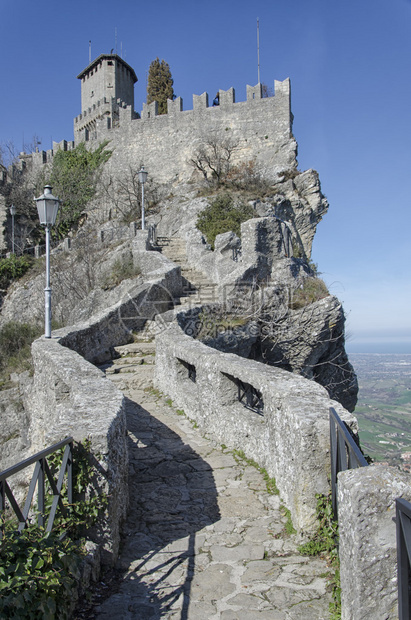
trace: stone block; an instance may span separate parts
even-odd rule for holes
[[[371,466],[339,473],[338,481],[339,548],[342,596],[342,620],[393,620],[398,618],[397,601],[395,499],[402,497],[410,502],[411,496],[410,476],[389,466],[376,464]]]

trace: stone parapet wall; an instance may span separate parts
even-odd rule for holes
[[[155,380],[157,387],[171,397],[176,404],[205,431],[212,434],[231,449],[242,449],[247,457],[256,460],[275,479],[283,501],[291,513],[293,524],[303,539],[316,532],[316,493],[328,494],[329,488],[330,457],[329,430],[329,407],[334,406],[345,421],[356,430],[356,419],[338,403],[330,400],[324,388],[295,374],[212,349],[188,336],[176,325],[172,325],[156,337],[156,357]],[[238,399],[237,379],[252,386],[261,394],[264,404],[263,415],[246,408]]]
[[[99,544],[102,552],[101,560],[104,565],[111,565],[115,562],[119,549],[121,525],[126,515],[128,504],[128,459],[127,454],[124,397],[104,376],[102,372],[90,364],[74,351],[62,346],[61,338],[54,337],[49,340],[42,338],[32,344],[32,353],[35,371],[32,386],[26,398],[25,408],[29,411],[31,420],[30,429],[31,444],[30,451],[35,453],[71,434],[77,442],[90,437],[92,454],[97,462],[97,474],[91,485],[98,493],[107,493],[109,497],[108,514],[97,532],[92,533],[93,542]]]
[[[95,315],[84,323],[53,331],[51,339],[40,338],[33,343],[32,352],[34,367],[33,383],[26,392],[24,405],[30,420],[29,434],[31,441],[29,451],[33,454],[66,437],[72,435],[76,441],[91,438],[91,450],[97,464],[97,474],[91,485],[99,492],[106,492],[109,496],[108,516],[96,532],[91,531],[91,536],[102,551],[101,562],[106,565],[111,565],[115,562],[119,549],[121,524],[125,517],[128,504],[128,464],[124,402],[124,397],[105,376],[100,370],[91,364],[111,359],[112,347],[128,342],[132,339],[131,331],[142,329],[146,321],[158,313],[168,310],[172,297],[179,294],[181,287],[180,269],[164,257],[154,252],[134,251],[135,258],[141,262],[147,281],[141,285],[130,284],[128,290],[115,305]]]
[[[398,614],[396,528],[395,517],[396,513],[395,504],[396,497],[411,501],[410,475],[388,466],[376,464],[368,467],[341,472],[338,477],[338,494],[339,548],[342,600],[342,620],[397,620]]]

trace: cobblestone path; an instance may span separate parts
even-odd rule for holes
[[[150,619],[191,620],[318,620],[329,618],[328,606],[331,599],[327,589],[327,567],[325,561],[298,555],[296,537],[286,533],[287,518],[278,495],[268,493],[262,473],[250,463],[200,434],[193,424],[164,397],[151,388],[154,354],[154,343],[136,343],[116,348],[123,355],[106,371],[127,397],[127,410],[130,465],[130,508],[120,557],[116,569],[119,578],[104,596],[104,585],[99,589],[100,602],[87,617],[102,620]]]

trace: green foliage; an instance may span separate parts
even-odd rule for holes
[[[14,530],[14,524],[10,522],[6,524],[4,537],[0,545],[0,617],[23,620],[69,618],[73,600],[73,592],[80,578],[80,564],[85,554],[84,541],[78,539],[80,533],[95,523],[101,511],[107,505],[107,497],[103,495],[84,498],[94,472],[91,451],[91,442],[87,439],[74,445],[73,491],[76,496],[76,501],[70,508],[67,516],[60,515],[55,519],[53,532],[48,533],[42,528],[30,524],[19,536]],[[55,473],[59,471],[64,448],[47,458],[51,470]],[[67,490],[64,486],[62,491],[63,503],[67,506]],[[47,488],[48,505],[52,500],[51,489]]]
[[[304,252],[302,247],[300,243],[298,243],[294,238],[292,241],[293,258],[303,258],[304,256]]]
[[[62,202],[60,207],[57,226],[53,229],[59,237],[64,237],[71,229],[76,227],[89,201],[94,197],[96,190],[97,177],[96,173],[100,166],[110,158],[112,151],[106,149],[108,142],[104,141],[95,151],[87,150],[85,144],[81,142],[75,149],[68,151],[59,150],[53,158],[53,162],[50,183],[53,187],[53,193],[59,197]]]
[[[283,505],[281,505],[281,510],[286,518],[285,529],[286,532],[289,536],[296,533],[296,531],[293,525],[291,517],[291,513],[290,510]]]
[[[134,278],[141,275],[141,269],[133,264],[133,260],[131,257],[127,260],[117,259],[114,263],[108,276],[103,281],[102,288],[106,290],[114,287],[121,283],[124,279]]]
[[[11,254],[10,258],[4,258],[0,259],[0,289],[7,289],[12,281],[20,278],[29,270],[33,263],[33,259],[26,255],[18,256]]]
[[[154,101],[158,101],[158,114],[167,114],[167,99],[174,100],[173,81],[169,65],[162,58],[161,63],[158,57],[151,62],[148,73],[147,94],[147,105]]]
[[[322,279],[315,277],[309,277],[304,279],[303,285],[292,292],[289,305],[290,309],[297,310],[306,307],[306,306],[315,302],[328,296],[329,292],[326,285]]]
[[[0,330],[0,350],[2,354],[0,358],[0,389],[8,386],[7,380],[11,372],[21,372],[31,368],[31,351],[30,346],[33,341],[42,334],[42,330],[40,327],[14,321],[5,324]]]
[[[68,538],[61,541],[56,533],[45,533],[44,529],[30,526],[19,535],[13,532],[6,533],[0,547],[0,617],[21,620],[38,619],[51,620],[55,618],[64,619],[69,618],[69,609],[73,596],[72,590],[79,576],[79,566],[83,552],[82,547]]]
[[[338,523],[334,518],[332,507],[331,492],[328,496],[317,494],[317,505],[316,510],[317,514],[318,526],[317,532],[310,541],[305,544],[301,545],[298,549],[301,554],[313,556],[318,555],[324,555],[328,561],[332,569],[332,573],[330,576],[330,582],[332,589],[333,601],[330,605],[331,616],[332,620],[339,620],[341,617],[341,598],[340,575],[339,562],[337,549],[338,541]]]
[[[254,210],[251,206],[241,203],[236,205],[230,194],[226,193],[219,195],[198,215],[197,226],[207,239],[208,243],[214,248],[215,237],[219,234],[230,231],[232,231],[240,237],[241,231],[241,223],[256,216]]]

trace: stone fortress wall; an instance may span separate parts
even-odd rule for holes
[[[75,119],[75,142],[88,139],[91,146],[105,140],[110,140],[110,147],[115,149],[106,167],[112,173],[143,164],[158,182],[180,182],[189,179],[194,171],[189,161],[197,148],[210,138],[227,141],[238,147],[233,153],[233,163],[247,162],[253,159],[266,178],[273,178],[282,170],[296,167],[296,144],[292,134],[292,117],[290,103],[290,79],[275,83],[275,97],[262,98],[261,83],[254,87],[247,86],[247,100],[236,104],[234,88],[220,92],[220,106],[209,106],[207,93],[193,97],[193,109],[184,111],[181,97],[168,101],[168,114],[158,115],[156,102],[144,106],[140,116],[136,116],[131,105],[118,101],[118,117],[96,117],[94,133],[76,129],[87,115],[95,116],[98,106],[88,109]],[[110,105],[108,101],[102,100],[99,106]]]
[[[35,167],[51,162],[54,152],[59,149],[68,150],[84,140],[90,148],[96,148],[103,140],[109,140],[113,154],[106,165],[107,174],[120,174],[130,168],[138,168],[143,164],[157,182],[163,183],[187,181],[194,174],[190,160],[197,148],[211,138],[227,142],[236,147],[233,153],[233,164],[254,161],[259,171],[268,179],[274,179],[284,170],[296,167],[297,146],[292,133],[291,93],[290,79],[275,82],[275,97],[262,98],[262,85],[247,86],[247,101],[235,102],[235,90],[219,91],[219,106],[209,106],[208,94],[193,95],[193,110],[183,110],[183,102],[180,97],[168,102],[168,114],[159,115],[157,101],[143,107],[141,115],[135,113],[131,104],[105,96],[93,101],[74,121],[75,142],[53,142],[53,150],[35,152],[29,156]]]
[[[137,78],[132,68],[115,54],[102,54],[77,76],[81,81],[81,113],[74,120],[74,141],[53,142],[53,149],[20,154],[20,167],[35,171],[52,162],[54,153],[60,150],[71,150],[81,142],[85,142],[88,148],[95,148],[106,139],[113,154],[105,165],[104,175],[106,179],[121,178],[131,169],[135,170],[144,165],[155,183],[170,184],[190,181],[194,173],[194,168],[190,161],[196,151],[210,139],[233,146],[232,163],[236,165],[253,162],[258,172],[267,180],[277,180],[282,171],[297,168],[297,144],[292,134],[291,87],[289,79],[274,82],[275,96],[263,98],[261,84],[246,87],[246,100],[237,102],[233,87],[226,91],[219,90],[219,106],[210,106],[208,94],[193,95],[193,109],[184,111],[181,97],[168,101],[168,114],[159,115],[157,102],[144,104],[140,115],[134,111],[134,84]],[[13,179],[13,170],[7,170],[8,179]],[[9,219],[7,213],[2,225]]]

